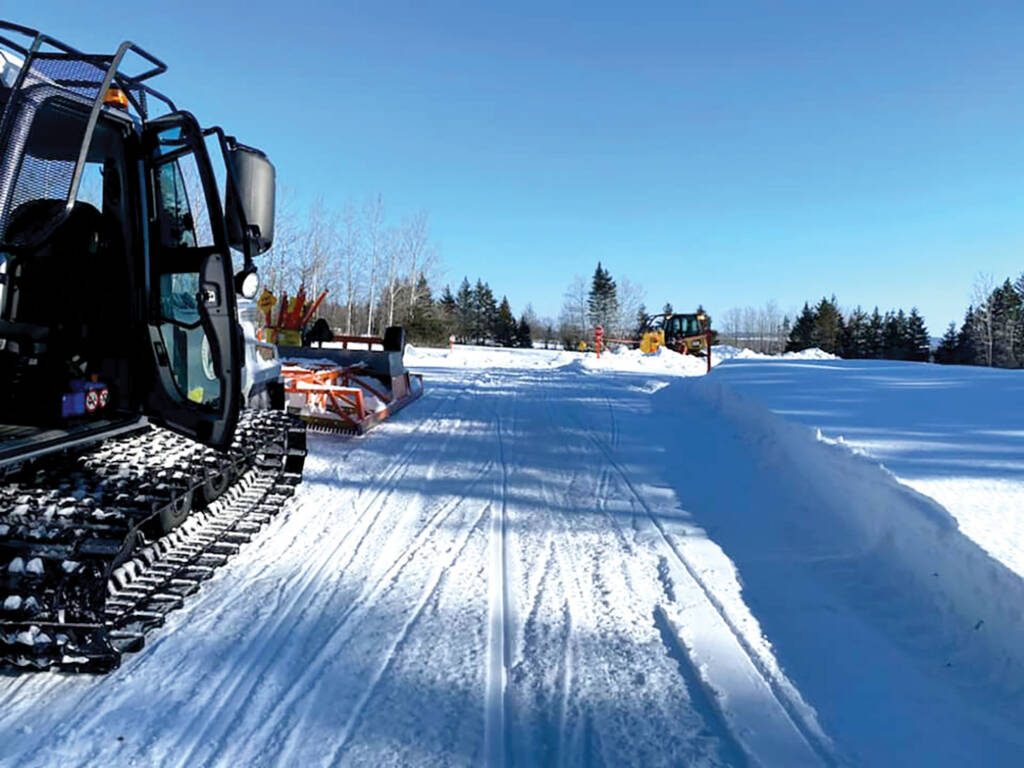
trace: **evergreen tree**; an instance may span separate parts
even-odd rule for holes
[[[815,313],[810,309],[809,304],[805,302],[804,306],[800,314],[794,323],[787,342],[785,351],[800,351],[809,348],[813,346],[812,336],[814,331],[815,321]]]
[[[876,305],[869,321],[867,338],[868,344],[866,357],[873,359],[877,359],[883,357],[884,346],[885,322]]]
[[[1008,278],[1004,283],[993,291],[991,304],[993,347],[993,363],[994,367],[1011,368],[1021,367],[1015,352],[1019,346],[1017,339],[1021,314],[1021,298]]]
[[[438,302],[439,307],[444,314],[449,317],[455,317],[457,310],[457,302],[448,285],[446,285]]]
[[[516,331],[516,346],[523,348],[532,348],[533,346],[531,327],[528,322],[525,313],[520,318]]]
[[[517,325],[509,303],[504,295],[498,308],[495,332],[495,338],[498,344],[504,347],[512,347],[516,346],[516,339]]]
[[[975,340],[976,332],[974,327],[975,323],[975,312],[972,304],[966,311],[963,323],[957,337],[955,363],[966,365],[975,365],[979,364],[976,352]]]
[[[448,285],[446,285],[440,298],[437,303],[439,318],[443,326],[443,331],[444,341],[447,341],[447,336],[456,334],[458,327],[458,311],[457,302]]]
[[[842,356],[842,341],[844,334],[844,322],[834,296],[830,299],[822,298],[815,310],[811,335],[811,344],[831,354]]]
[[[931,341],[926,327],[923,320],[916,307],[912,307],[911,311],[906,323],[906,345],[908,353],[908,359],[915,361],[927,362],[930,358],[931,352]]]
[[[618,314],[618,303],[616,285],[609,272],[598,262],[592,279],[592,283],[588,298],[588,319],[592,327],[600,325],[606,329],[610,330]]]
[[[460,342],[466,343],[474,340],[474,294],[467,277],[464,278],[456,295],[456,314],[455,333]]]
[[[473,290],[473,303],[472,336],[478,344],[483,344],[495,339],[498,327],[498,312],[497,303],[488,284],[478,278],[476,285]]]
[[[873,349],[869,316],[858,306],[851,314],[846,323],[843,341],[844,357],[855,359],[863,359],[871,356]]]
[[[422,273],[417,280],[416,298],[409,310],[404,322],[409,339],[415,343],[430,344],[438,344],[446,342],[449,332],[444,310],[441,301],[433,302],[430,287],[425,277]],[[449,291],[447,295],[454,300]]]
[[[1018,364],[1024,366],[1024,273],[1013,282],[1013,290],[1017,297],[1018,303],[1017,319],[1014,330],[1012,351],[1014,357]]]
[[[905,360],[910,358],[910,346],[906,315],[901,308],[897,313],[887,312],[884,321],[882,358],[896,360]]]
[[[935,362],[941,364],[952,364],[957,362],[958,335],[955,323],[951,322],[941,340],[935,352]]]

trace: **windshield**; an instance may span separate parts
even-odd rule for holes
[[[701,332],[696,315],[677,315],[672,317],[669,321],[667,329],[667,334],[673,336],[688,336],[699,335]]]

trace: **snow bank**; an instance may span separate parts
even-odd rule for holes
[[[817,348],[813,348],[795,352],[786,352],[779,355],[773,355],[758,353],[746,348],[740,348],[725,344],[713,346],[713,355],[720,361],[736,359],[756,360],[754,359],[769,360],[789,359],[798,360],[830,360],[839,359],[834,355]]]
[[[681,354],[663,347],[659,348],[655,353],[646,355],[637,349],[627,349],[620,347],[602,354],[600,359],[591,353],[582,358],[580,364],[585,371],[620,372],[630,372],[652,374],[662,374],[674,376],[698,376],[706,373],[707,367],[705,359]]]
[[[765,464],[777,474],[779,485],[793,487],[795,496],[806,499],[806,508],[772,510],[783,516],[778,525],[834,539],[838,561],[870,562],[871,583],[847,583],[853,601],[877,605],[908,645],[920,644],[922,627],[934,635],[925,645],[942,651],[934,660],[935,669],[954,668],[974,682],[999,690],[1015,701],[1024,693],[1024,580],[962,533],[955,518],[934,500],[912,490],[868,456],[853,454],[844,444],[824,442],[802,425],[785,420],[729,386],[728,377],[715,376],[704,379],[692,389],[710,408],[727,416],[741,431],[746,442],[756,445]]]
[[[819,348],[813,348],[794,352],[786,352],[779,356],[783,359],[814,360],[833,360],[840,359],[835,355],[824,351]],[[772,357],[770,356],[762,356],[765,357]]]
[[[787,361],[736,361],[717,370],[716,377],[763,407],[822,434],[822,439],[836,441],[883,464],[902,482],[937,501],[957,519],[960,529],[995,557],[1024,577],[1024,462],[1024,412],[1019,406],[1021,379],[1020,372],[890,361],[841,361],[793,364]]]
[[[581,352],[535,348],[521,349],[468,345],[456,345],[454,349],[421,347],[410,344],[406,347],[405,364],[412,367],[457,368],[502,368],[511,369],[556,368],[574,364],[589,372],[616,372],[658,374],[673,376],[699,376],[707,372],[705,359],[689,355],[683,355],[661,346],[654,354],[646,355],[639,350],[619,346],[606,350],[599,360],[593,352]],[[775,359],[820,360],[837,359],[832,355],[816,348],[777,356],[765,355],[727,345],[716,345],[712,351],[712,366],[731,359]]]
[[[605,371],[659,374],[674,376],[700,376],[708,372],[705,358],[680,354],[663,346],[654,353],[646,355],[639,350],[619,347],[605,354],[599,359],[591,353],[581,358],[581,367],[588,371]],[[835,356],[816,348],[774,356],[762,354],[728,345],[717,345],[712,348],[712,367],[733,359],[754,359],[773,360],[784,359],[807,360],[833,360]]]

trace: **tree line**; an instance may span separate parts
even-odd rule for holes
[[[915,306],[907,314],[902,308],[881,313],[876,306],[870,315],[859,306],[844,317],[834,295],[830,298],[823,298],[813,307],[806,303],[792,325],[784,351],[798,351],[816,347],[840,357],[852,359],[879,359],[925,361],[930,360],[930,338],[924,321]]]
[[[507,347],[532,347],[532,333],[531,324],[525,311],[517,321],[506,296],[498,302],[489,284],[478,278],[473,286],[467,278],[465,276],[455,295],[446,284],[437,305],[442,331],[460,343],[491,344]]]
[[[432,239],[428,214],[424,211],[397,219],[389,215],[381,195],[331,208],[319,197],[301,211],[287,189],[280,194],[274,247],[260,260],[262,282],[276,295],[293,295],[302,284],[311,299],[326,289],[329,293],[318,313],[343,334],[380,334],[388,325],[404,325],[414,343],[445,344],[452,335],[458,342],[530,347],[535,341],[572,348],[592,340],[594,326],[602,325],[607,338],[636,338],[647,313],[640,286],[621,276],[616,280],[600,261],[589,280],[576,275],[564,293],[559,318],[538,317],[529,304],[516,316],[505,295],[499,301],[487,282],[465,278],[454,293],[448,285],[434,298],[441,266],[438,250]],[[833,296],[805,306],[791,322],[772,301],[760,308],[731,309],[724,314],[718,340],[769,354],[817,347],[842,357],[927,361],[931,357],[929,335],[917,308],[866,312],[860,308],[844,314]],[[934,354],[935,362],[1014,368],[1024,367],[1024,277],[995,284],[990,278],[980,277],[961,325],[950,323]]]
[[[935,359],[938,363],[975,365],[1005,368],[1024,368],[1024,274],[1012,282],[1008,277],[1002,284],[994,285],[990,277],[982,275],[975,284],[973,299],[960,326],[950,323],[936,350]]]
[[[591,344],[596,326],[602,326],[607,337],[635,337],[646,316],[646,310],[640,298],[642,290],[627,278],[614,279],[608,269],[599,261],[589,281],[576,275],[563,295],[563,306],[558,319],[538,316],[528,303],[517,320],[505,296],[498,302],[488,283],[478,278],[474,285],[465,277],[455,294],[447,285],[437,303],[445,333],[450,333],[460,343],[493,344],[508,346],[529,347],[538,344],[576,350],[581,343]],[[666,305],[665,311],[672,311],[671,305]]]
[[[1006,368],[1024,368],[1024,275],[996,284],[983,274],[974,285],[973,298],[960,325],[951,322],[932,354],[931,340],[924,322],[915,307],[907,314],[901,309],[881,314],[877,308],[869,315],[859,307],[844,317],[833,296],[829,299],[824,298],[813,307],[806,303],[790,330],[786,346],[787,351],[817,347],[841,357],[891,359]]]
[[[565,292],[559,318],[539,317],[528,303],[517,315],[505,295],[500,298],[481,277],[472,282],[466,276],[454,292],[449,284],[436,291],[441,265],[439,252],[431,237],[429,215],[424,211],[397,219],[389,214],[381,194],[331,207],[321,196],[301,208],[288,188],[282,187],[279,194],[274,245],[260,260],[261,281],[276,296],[294,296],[302,286],[309,301],[328,291],[317,312],[337,332],[347,335],[378,335],[389,325],[403,325],[412,343],[443,345],[453,336],[456,342],[521,347],[531,347],[535,342],[575,349],[581,341],[591,343],[595,326],[603,325],[607,337],[635,337],[646,314],[640,286],[621,276],[617,281],[599,261],[590,281],[576,275]]]
[[[404,325],[410,342],[431,345],[447,344],[451,336],[464,343],[498,344],[505,346],[532,346],[531,327],[540,324],[529,305],[517,320],[506,296],[498,301],[487,283],[479,279],[472,286],[466,278],[454,295],[447,285],[435,299],[435,287],[441,267],[438,249],[432,241],[428,214],[424,211],[398,219],[389,216],[381,194],[358,203],[351,200],[334,209],[317,197],[305,208],[298,207],[288,189],[283,189],[279,198],[274,246],[259,260],[262,283],[276,296],[294,296],[302,285],[308,300],[313,301],[324,289],[329,292],[316,313],[343,335],[379,335],[388,325]]]
[[[317,313],[343,334],[379,334],[388,325],[404,325],[410,328],[428,329],[435,318],[430,284],[439,268],[439,254],[431,239],[428,214],[424,211],[397,220],[389,217],[381,194],[359,203],[350,200],[337,208],[329,207],[322,198],[315,198],[306,209],[300,209],[287,189],[283,189],[278,201],[274,247],[259,260],[262,283],[277,296],[294,294],[304,285],[307,298],[316,298],[324,289],[329,292]]]

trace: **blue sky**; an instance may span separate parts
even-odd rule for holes
[[[335,204],[380,192],[395,216],[427,208],[450,282],[480,275],[519,310],[529,300],[541,314],[556,314],[573,274],[589,275],[600,258],[613,274],[643,284],[649,306],[704,304],[712,313],[773,299],[785,310],[834,291],[843,306],[919,306],[935,335],[962,314],[979,271],[1003,278],[1024,269],[1024,4],[975,2],[701,2],[560,4],[528,0],[504,5],[468,3],[205,2],[198,9],[111,0],[100,10],[87,3],[32,3],[10,19],[43,30],[85,49],[108,50],[127,37],[164,58],[171,67],[162,88],[206,123],[217,123],[272,155],[282,183]]]

